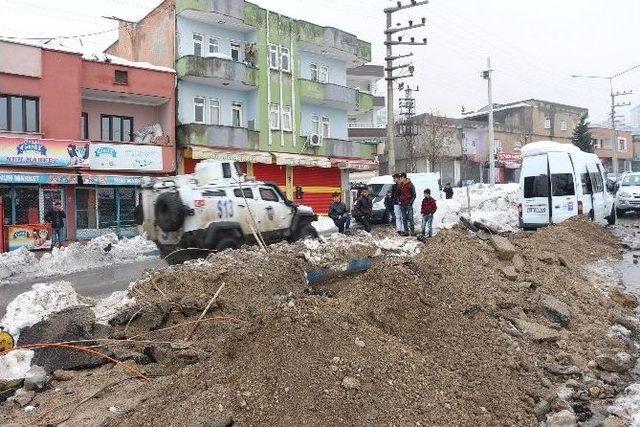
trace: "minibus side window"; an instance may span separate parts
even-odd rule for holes
[[[548,176],[545,174],[535,176],[526,176],[524,179],[524,198],[544,197],[549,197],[548,188]]]
[[[591,175],[591,179],[593,184],[593,192],[596,193],[603,192],[604,188],[603,182],[600,174],[601,173],[593,172],[589,175]]]
[[[582,173],[581,175],[580,173],[583,194],[586,195],[592,194],[592,181],[589,173]]]
[[[553,196],[570,196],[575,195],[575,189],[574,185],[573,176],[571,173],[560,173],[551,175],[551,180],[553,192]]]

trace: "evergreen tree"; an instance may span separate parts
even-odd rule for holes
[[[586,115],[581,117],[580,121],[573,131],[572,139],[572,143],[583,151],[585,152],[592,153],[594,152],[592,137],[589,130],[589,122],[586,121],[587,117]]]

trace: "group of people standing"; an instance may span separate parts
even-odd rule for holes
[[[384,203],[386,211],[384,217],[388,224],[394,224],[397,232],[403,236],[416,236],[415,230],[413,205],[417,196],[415,187],[405,172],[392,175],[394,183],[391,189],[387,193],[384,199]],[[340,193],[332,193],[333,201],[329,209],[328,215],[333,221],[340,233],[348,234],[352,216],[367,232],[371,231],[371,219],[373,204],[367,187],[361,189],[350,213],[346,205],[341,199]],[[421,204],[422,225],[421,230],[421,235],[431,237],[433,233],[433,217],[437,209],[436,200],[431,196],[431,191],[428,187],[424,192],[424,197]],[[452,198],[454,192],[449,182],[443,189],[446,199]]]

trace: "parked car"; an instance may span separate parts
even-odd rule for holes
[[[519,206],[520,224],[522,228],[533,229],[553,223],[558,223],[577,215],[587,215],[593,220],[607,220],[609,224],[614,224],[616,219],[615,200],[614,196],[606,184],[604,170],[599,158],[594,154],[584,152],[572,145],[546,141],[541,141],[528,144],[522,148],[523,160],[520,181],[520,196],[521,202]]]
[[[629,211],[640,211],[640,173],[626,173],[619,184],[617,193],[616,194],[616,202],[617,214],[620,216]]]
[[[371,178],[367,182],[373,202],[372,222],[385,222],[389,219],[384,217],[385,213],[384,199],[388,190],[392,189],[393,183],[393,179],[391,175],[384,175]],[[413,205],[414,213],[419,212],[423,196],[423,192],[428,187],[431,191],[432,197],[439,200],[441,193],[440,184],[439,186],[440,173],[411,173],[406,175],[413,182],[416,192],[416,199]]]
[[[139,221],[150,239],[154,240],[163,258],[177,249],[198,248],[206,251],[195,252],[204,255],[210,250],[236,249],[245,244],[256,243],[258,232],[266,244],[285,240],[289,241],[318,236],[311,223],[318,218],[310,207],[298,205],[287,198],[276,184],[243,180],[236,162],[207,160],[196,165],[195,174],[157,179],[145,179],[142,186],[142,206]],[[178,255],[167,262],[181,262],[186,258]]]

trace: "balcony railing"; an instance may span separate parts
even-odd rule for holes
[[[206,83],[228,86],[233,85],[234,88],[247,89],[252,89],[257,87],[257,68],[252,67],[244,63],[220,57],[204,57],[193,55],[187,55],[179,58],[176,62],[176,71],[178,78],[189,78],[202,80]]]
[[[386,128],[386,124],[381,124],[369,122],[350,122],[347,124],[348,128]]]
[[[355,89],[330,83],[323,83],[316,81],[304,79],[299,79],[300,91],[303,101],[314,104],[318,104],[341,109],[352,109],[356,107],[357,103],[357,92]]]
[[[227,148],[246,149],[253,149],[257,147],[258,141],[258,132],[242,127],[188,123],[177,126],[177,142],[180,147],[186,147],[190,145]]]

